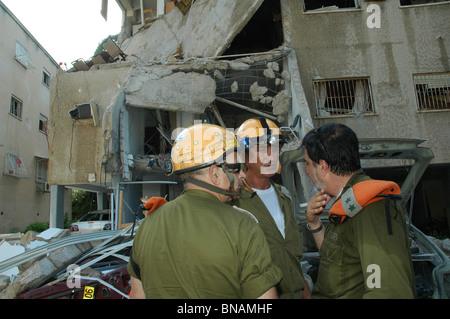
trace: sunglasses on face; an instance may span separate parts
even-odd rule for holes
[[[231,164],[225,163],[223,164],[218,164],[217,167],[221,167],[223,169],[228,172],[237,174],[238,173],[242,170],[242,165],[241,163],[237,163]]]

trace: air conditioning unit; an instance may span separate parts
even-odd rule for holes
[[[37,182],[36,185],[36,191],[39,192],[47,193],[50,192],[50,185],[46,182]]]
[[[92,102],[86,102],[88,103],[83,103],[75,105],[69,112],[69,114],[71,118],[76,120],[83,119],[88,119],[92,118],[94,123],[94,126],[98,126],[99,124],[98,107],[96,103]]]

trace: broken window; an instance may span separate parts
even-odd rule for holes
[[[10,114],[11,114],[18,118],[21,118],[23,105],[23,102],[19,99],[13,95],[11,96],[10,107]]]
[[[41,114],[40,113],[39,124],[39,131],[40,131],[45,134],[47,132],[47,128],[48,118],[45,116]]]
[[[283,44],[283,32],[281,16],[280,0],[265,0],[258,9],[250,20],[238,35],[237,34],[227,51],[222,54],[225,56],[227,55],[263,52],[277,48]]]
[[[372,101],[371,87],[369,78],[349,78],[345,79],[321,80],[313,80],[313,88],[314,100],[316,111],[316,116],[320,117],[324,117],[342,115],[354,115],[374,113],[373,100]]]
[[[415,88],[417,104],[417,108],[419,111],[430,110],[450,109],[450,72],[445,72],[443,73],[415,74],[413,76],[413,80]]]
[[[358,8],[360,7],[359,0],[303,0],[304,6],[304,11],[319,10],[326,10],[341,9],[354,8]]]
[[[427,4],[434,3],[447,2],[450,0],[400,0],[400,4],[401,6],[416,5]]]

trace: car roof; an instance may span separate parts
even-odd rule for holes
[[[95,211],[91,211],[86,214],[110,214],[110,210],[93,210]]]
[[[410,159],[414,160],[414,163],[408,173],[401,187],[403,196],[402,195],[401,204],[405,205],[420,180],[428,165],[434,157],[434,155],[431,149],[424,146],[418,146],[426,141],[422,139],[384,138],[360,138],[359,141],[360,156],[361,160],[372,159],[377,160]]]

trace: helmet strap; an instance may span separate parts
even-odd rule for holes
[[[232,176],[233,182],[230,187],[230,190],[226,190],[200,180],[193,178],[188,175],[183,176],[183,177],[186,181],[195,185],[209,190],[215,193],[216,193],[229,196],[233,199],[237,199],[238,192],[237,192],[233,189],[234,181],[234,176]],[[230,178],[229,174],[233,175],[232,173],[225,172],[227,175],[230,180]]]

